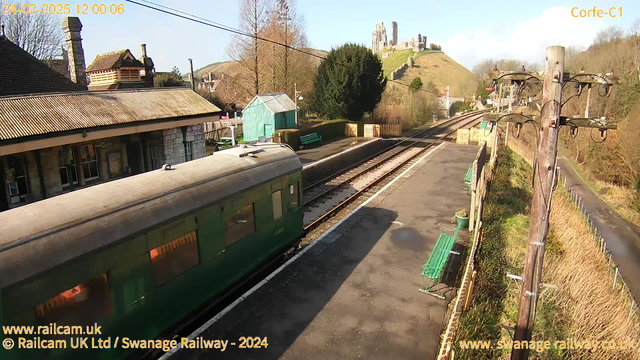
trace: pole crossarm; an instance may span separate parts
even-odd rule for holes
[[[572,127],[589,128],[597,128],[602,130],[607,129],[617,129],[617,123],[609,123],[604,119],[595,117],[587,118],[577,117],[569,118],[571,117],[560,116],[560,125],[567,125]]]
[[[587,128],[596,128],[601,130],[610,129],[617,129],[617,123],[608,122],[606,119],[595,117],[588,118],[578,117],[572,117],[560,116],[560,125],[564,125],[572,127]],[[483,115],[483,121],[494,123],[509,123],[522,124],[531,121],[539,123],[540,116],[536,115],[529,116],[517,113],[488,113]]]
[[[597,84],[616,85],[620,84],[621,82],[620,78],[612,73],[608,73],[604,74],[601,73],[595,74],[579,73],[570,77],[565,83],[573,82],[577,82],[581,84],[588,84],[593,85]]]
[[[544,74],[541,72],[504,71],[495,71],[495,70],[488,73],[489,79],[495,81],[503,80],[518,81],[525,81],[529,80],[534,79],[541,82],[543,81]]]
[[[529,116],[517,113],[484,113],[483,116],[483,121],[487,122],[496,123],[510,123],[523,124],[527,122],[532,120],[538,122],[539,116],[535,115],[533,116]]]

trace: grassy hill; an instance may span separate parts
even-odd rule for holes
[[[225,61],[223,62],[218,62],[209,64],[201,68],[194,71],[195,78],[203,77],[210,72],[218,76],[225,74],[232,76],[232,77],[238,74],[241,70],[240,65],[233,61]],[[304,51],[309,52],[315,55],[324,57],[329,53],[324,50],[309,48],[311,49],[303,49]],[[322,59],[315,57],[310,57],[312,62],[314,66],[318,66]],[[185,79],[188,79],[188,74],[184,74]]]
[[[438,89],[443,89],[447,86],[451,86],[451,96],[472,96],[476,88],[476,77],[472,72],[456,62],[444,53],[440,51],[433,51],[427,50],[414,54],[412,50],[403,50],[395,52],[385,59],[383,59],[383,68],[385,76],[389,76],[391,72],[406,62],[409,56],[413,56],[415,63],[415,67],[407,69],[403,77],[398,80],[402,83],[408,85],[414,77],[420,77],[424,85],[430,81],[434,83]],[[389,82],[388,88],[392,89],[399,86]]]

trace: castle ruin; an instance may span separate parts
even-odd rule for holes
[[[376,28],[372,35],[372,52],[375,54],[380,54],[384,60],[392,51],[401,50],[411,49],[415,52],[419,52],[425,50],[427,47],[427,37],[420,34],[418,34],[418,39],[413,38],[409,41],[398,42],[398,23],[392,20],[391,31],[391,40],[388,41],[385,27],[383,22],[376,24]],[[383,52],[383,50],[389,46],[392,50]]]
[[[388,46],[386,31],[385,27],[383,22],[376,24],[376,28],[372,35],[372,51],[377,54],[381,52],[385,48]]]

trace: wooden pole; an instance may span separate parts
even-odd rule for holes
[[[534,324],[541,279],[546,240],[548,232],[553,184],[555,175],[559,124],[562,99],[562,78],[564,70],[565,48],[560,46],[551,46],[546,49],[546,59],[543,90],[543,103],[540,119],[540,139],[538,148],[537,167],[537,173],[535,177],[529,229],[529,243],[525,261],[523,279],[514,341],[530,341]],[[529,349],[512,349],[511,360],[528,359]]]

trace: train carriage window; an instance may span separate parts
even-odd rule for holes
[[[273,220],[279,219],[283,215],[282,204],[282,192],[279,190],[273,193],[272,194]]]
[[[39,323],[43,324],[56,323],[66,325],[88,325],[97,322],[113,313],[113,305],[109,286],[106,273],[100,276],[73,287],[36,306],[36,314]]]
[[[242,208],[232,217],[225,221],[225,244],[228,246],[240,239],[254,232],[255,231],[254,208],[253,203]]]
[[[299,204],[298,195],[298,184],[297,182],[295,183],[290,185],[289,188],[289,207],[290,209],[297,208]]]
[[[152,261],[155,283],[157,287],[162,284],[199,263],[199,257],[196,232],[195,230],[172,241],[151,250],[150,255]]]

